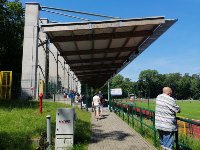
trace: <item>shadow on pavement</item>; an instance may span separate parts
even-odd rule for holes
[[[114,131],[106,133],[102,133],[102,130],[95,129],[93,132],[94,132],[91,140],[91,143],[96,143],[106,139],[110,139],[114,140],[121,141],[125,140],[128,136],[132,136],[131,134],[123,132],[124,131]]]

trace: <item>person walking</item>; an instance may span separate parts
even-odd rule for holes
[[[100,114],[99,114],[102,118],[103,111],[103,107],[104,103],[103,94],[100,90],[98,94],[98,95],[100,99]]]
[[[75,100],[75,93],[72,89],[69,94],[69,98],[71,99],[71,106],[72,106]]]
[[[94,109],[95,113],[95,117],[97,120],[98,122],[99,116],[99,111],[100,107],[99,109],[100,105],[100,98],[97,94],[93,97],[92,106]]]
[[[163,90],[163,94],[158,95],[156,99],[155,119],[155,126],[158,131],[159,135],[160,142],[162,149],[163,150],[172,150],[172,149],[174,142],[174,132],[177,131],[177,126],[176,113],[178,113],[180,112],[180,108],[179,107],[176,103],[175,99],[171,97],[172,95],[172,89],[169,87],[164,87]]]

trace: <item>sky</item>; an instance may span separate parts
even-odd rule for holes
[[[176,23],[160,37],[140,55],[134,60],[125,68],[118,74],[120,74],[127,78],[129,78],[133,81],[137,81],[139,76],[140,72],[147,69],[156,70],[161,74],[176,73],[178,72],[182,74],[189,73],[189,75],[196,74],[200,74],[200,0],[169,0],[165,1],[157,0],[140,0],[142,1],[134,0],[20,0],[25,6],[25,2],[38,2],[42,6],[46,6],[66,9],[80,11],[84,12],[88,12],[123,18],[137,18],[159,16],[165,16],[165,19],[179,19]],[[78,22],[82,20],[79,20],[63,16],[42,12],[40,15],[41,18],[47,18],[52,21],[65,22]],[[94,17],[83,15],[71,13],[67,13],[67,14],[85,18],[92,20],[107,20],[107,18]]]

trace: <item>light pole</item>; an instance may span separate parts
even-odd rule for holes
[[[149,105],[150,93],[150,87],[148,83],[148,107],[149,109]]]
[[[110,93],[110,84],[109,80],[107,84],[108,88],[108,95],[109,107],[110,112],[111,110],[111,106]]]
[[[150,79],[147,79],[148,87],[148,107],[149,109],[149,105],[150,93]]]
[[[147,91],[147,85],[148,87],[148,99],[147,99],[148,101],[148,109],[149,107],[150,92],[150,79],[145,78],[144,80],[140,80],[144,83],[145,83],[146,87],[145,86],[145,90],[143,89],[145,92],[145,98],[147,98],[147,95],[146,97]]]
[[[142,91],[141,92],[141,96],[143,96],[143,91],[144,93],[145,100],[147,98],[146,93],[146,87],[145,86],[146,80],[140,80],[141,84],[142,82],[141,86],[140,86]]]

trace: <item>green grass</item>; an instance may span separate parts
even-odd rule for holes
[[[89,112],[86,112],[76,107],[75,109],[77,116],[77,120],[75,126],[75,145],[73,149],[76,150],[87,150],[88,148],[88,143],[90,142],[91,134],[92,134],[91,127],[91,121],[90,123],[91,116]]]
[[[46,115],[51,115],[52,136],[55,137],[55,131],[56,121],[55,123],[56,115],[56,109],[61,108],[70,107],[64,104],[52,102],[43,102],[43,112],[41,115],[39,112],[39,101],[24,101],[20,100],[4,101],[0,100],[0,145],[1,149],[9,149],[7,150],[15,149],[25,149],[27,150],[32,149],[36,149],[30,139],[35,139],[40,138],[42,133],[46,132]],[[75,130],[75,142],[74,149],[77,150],[87,149],[87,145],[90,138],[91,132],[90,117],[90,113],[82,111],[77,108],[74,108],[77,114],[77,118]]]
[[[177,103],[180,107],[181,109],[181,113],[177,114],[178,116],[182,116],[187,118],[192,119],[200,120],[200,101],[186,101],[178,100]],[[144,108],[148,108],[148,103],[143,101],[137,101],[136,103],[136,107],[137,106]],[[149,105],[149,109],[154,110],[155,110],[155,101],[150,101]]]

